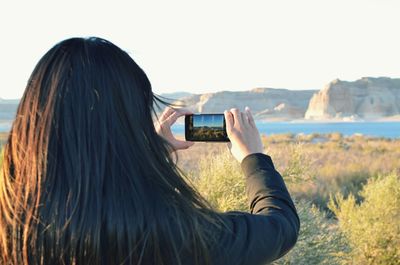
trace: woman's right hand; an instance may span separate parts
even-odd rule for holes
[[[255,153],[263,153],[263,146],[259,132],[256,126],[253,118],[249,108],[245,107],[245,112],[240,112],[237,108],[233,108],[229,110],[225,110],[224,114],[226,122],[226,129],[229,140],[230,138],[230,143],[228,143],[228,147],[233,156],[241,163],[244,158],[248,155]]]

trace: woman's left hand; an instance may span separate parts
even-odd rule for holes
[[[155,124],[155,128],[157,133],[166,140],[168,141],[173,149],[171,152],[178,151],[176,150],[186,149],[195,144],[194,142],[178,140],[173,135],[171,129],[172,124],[174,124],[178,118],[187,114],[193,114],[192,112],[186,109],[180,108],[182,109],[174,109],[170,107],[166,107],[164,111],[161,115],[159,119]]]

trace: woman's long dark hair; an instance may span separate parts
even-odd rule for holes
[[[108,41],[98,38],[73,38],[61,42],[48,51],[38,63],[30,78],[4,149],[4,158],[0,181],[0,263],[17,265],[40,264],[184,264],[180,257],[182,253],[191,253],[190,264],[208,264],[210,246],[214,235],[207,231],[213,226],[221,227],[221,221],[208,204],[188,182],[169,153],[168,143],[156,133],[153,123],[155,102],[167,103],[152,93],[151,85],[146,75],[127,53]]]

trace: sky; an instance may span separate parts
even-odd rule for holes
[[[209,127],[223,127],[223,124],[224,116],[220,115],[194,115],[193,118],[193,126],[196,127],[208,126]]]
[[[392,0],[211,0],[195,1],[191,0],[101,1],[55,1],[46,0],[24,1],[17,0],[0,2],[0,98],[21,98],[29,77],[39,59],[56,43],[67,38],[97,36],[107,39],[128,52],[131,56],[144,70],[152,83],[153,91],[159,94],[180,91],[199,93],[227,90],[239,91],[262,87],[297,89],[320,89],[335,78],[352,81],[365,76],[377,76],[400,77],[400,1]]]

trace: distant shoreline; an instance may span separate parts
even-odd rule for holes
[[[262,124],[269,123],[290,123],[297,124],[295,123],[302,124],[326,124],[333,123],[331,124],[340,123],[384,123],[393,122],[395,123],[400,122],[400,114],[395,116],[386,117],[375,119],[353,119],[355,120],[347,119],[320,119],[316,120],[308,119],[296,119],[292,120],[288,119],[281,119],[277,118],[271,119],[255,119],[255,122]],[[9,120],[0,120],[0,133],[9,131],[12,125],[13,121]],[[185,120],[181,117],[176,121],[175,125],[183,125]]]
[[[360,121],[348,122],[338,121],[332,122],[316,121],[312,122],[306,121],[283,121],[265,122],[256,121],[257,127],[261,135],[289,134],[296,135],[320,135],[338,133],[344,136],[354,136],[352,135],[377,138],[400,139],[400,121],[390,121],[380,120],[378,121]],[[179,138],[184,139],[185,128],[183,123],[181,122],[173,125],[171,129],[174,135]],[[8,135],[10,127],[7,128],[0,126],[0,135]]]
[[[340,119],[339,118],[325,119],[290,119],[279,118],[265,119],[255,119],[255,122],[260,123],[299,123],[309,124],[318,123],[371,123],[396,122],[400,122],[400,115],[397,115],[393,116],[385,117],[373,119],[348,119],[344,118]],[[176,124],[184,125],[184,120],[181,116],[176,122]]]
[[[396,116],[385,117],[374,119],[322,119],[318,119],[312,120],[314,119],[297,119],[293,120],[283,119],[264,119],[256,120],[254,121],[262,123],[273,122],[280,122],[301,123],[369,123],[374,122],[372,123],[389,122],[400,122],[400,115],[396,115]]]
[[[394,139],[400,138],[400,121],[355,121],[351,122],[345,121],[326,122],[322,121],[315,121],[311,122],[307,120],[305,121],[273,121],[275,122],[256,121],[257,127],[260,133],[268,135],[275,134],[286,134],[288,133],[297,135],[298,134],[322,134],[339,133],[345,136],[356,135],[362,135],[372,137],[381,137]],[[172,132],[175,134],[184,134],[184,123],[179,123],[172,126]]]

